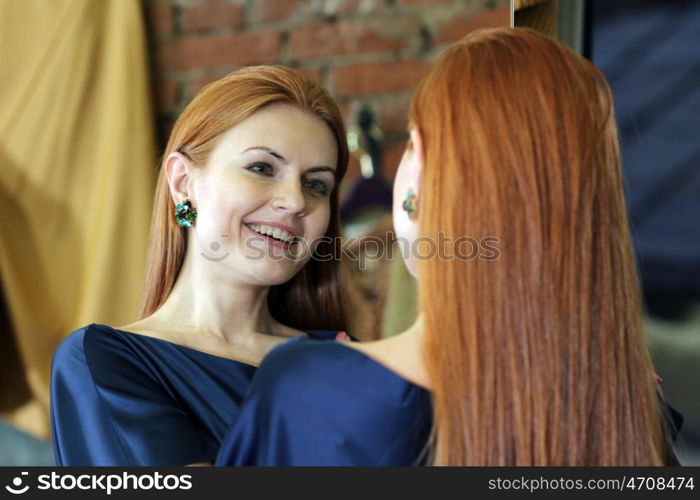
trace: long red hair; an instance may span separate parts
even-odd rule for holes
[[[447,50],[416,91],[411,108],[411,121],[424,136],[425,164],[419,202],[421,236],[436,238],[440,231],[453,238],[497,236],[499,260],[426,260],[419,262],[420,302],[426,329],[425,359],[433,388],[434,420],[431,448],[434,465],[660,465],[666,455],[660,410],[643,329],[641,300],[625,206],[618,141],[610,89],[599,69],[557,41],[527,29],[495,29],[475,32]]]
[[[165,302],[175,284],[185,256],[187,243],[187,230],[176,223],[173,216],[174,206],[163,170],[164,163],[170,153],[179,152],[188,157],[197,168],[205,165],[210,154],[222,134],[263,107],[273,103],[288,103],[318,116],[329,126],[337,142],[338,154],[336,171],[337,183],[330,197],[331,217],[326,235],[331,243],[323,241],[318,251],[326,255],[340,256],[338,238],[340,231],[338,200],[338,186],[347,169],[348,150],[342,117],[334,101],[323,89],[304,77],[296,70],[278,66],[246,67],[234,72],[204,88],[185,109],[174,125],[164,154],[156,192],[144,294],[140,317],[151,315]],[[268,296],[268,305],[274,318],[286,325],[300,329],[346,329],[345,299],[341,277],[340,258],[319,260],[313,259],[287,283],[272,287]]]

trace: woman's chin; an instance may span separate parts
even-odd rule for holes
[[[288,282],[294,277],[296,273],[291,274],[287,274],[282,276],[271,276],[256,277],[256,281],[259,285],[264,286],[276,286],[281,285]]]
[[[290,281],[303,267],[297,263],[291,262],[272,261],[268,262],[261,261],[255,266],[251,266],[247,273],[258,283],[269,286],[276,286]]]

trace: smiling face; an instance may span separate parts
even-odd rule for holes
[[[288,104],[272,104],[261,109],[222,135],[204,168],[189,168],[188,195],[198,213],[196,221],[188,237],[194,253],[209,262],[233,269],[244,282],[272,285],[286,282],[308,262],[315,242],[327,232],[330,216],[330,196],[334,188],[338,149],[332,130],[319,117]]]

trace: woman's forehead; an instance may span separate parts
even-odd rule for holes
[[[256,112],[224,133],[221,137],[213,153],[213,158],[223,153],[226,157],[245,155],[271,153],[282,157],[289,162],[294,162],[335,166],[337,155],[337,146],[335,138],[330,128],[320,117],[288,104],[272,104]]]

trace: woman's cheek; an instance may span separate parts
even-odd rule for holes
[[[323,217],[318,232],[318,237],[323,236],[327,233],[330,222],[330,202],[327,197],[323,206]]]

